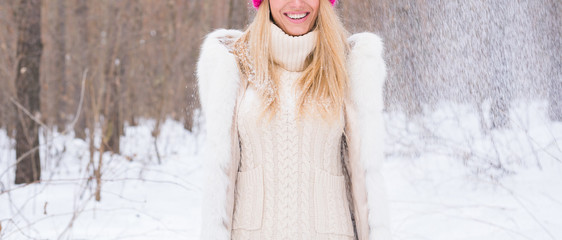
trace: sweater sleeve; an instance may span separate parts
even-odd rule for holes
[[[225,39],[232,39],[240,36],[241,31],[220,29],[209,34],[204,40],[197,65],[197,85],[204,121],[204,129],[205,139],[200,156],[202,176],[201,228],[200,239],[211,240],[230,240],[230,234],[234,183],[232,174],[237,164],[237,149],[234,147],[237,135],[235,130],[234,117],[235,105],[238,91],[239,79],[238,67],[235,58],[221,41]]]
[[[384,159],[385,129],[383,114],[384,103],[383,88],[386,75],[386,66],[382,56],[383,50],[383,43],[377,35],[370,33],[360,33],[352,36],[348,39],[351,49],[348,60],[348,69],[350,80],[350,93],[346,101],[346,123],[345,130],[348,146],[348,170],[350,175],[355,212],[356,223],[360,240],[377,240],[392,240],[390,221],[385,182],[381,172]]]

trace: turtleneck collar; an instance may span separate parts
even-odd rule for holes
[[[292,72],[301,72],[306,68],[305,63],[306,57],[314,50],[317,39],[317,31],[315,30],[301,36],[291,36],[285,33],[283,30],[273,23],[270,23],[271,27],[271,41],[272,55],[274,62],[278,64],[280,67]]]

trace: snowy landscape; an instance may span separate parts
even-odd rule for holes
[[[386,113],[388,138],[387,143],[387,158],[384,164],[384,173],[391,209],[392,229],[395,240],[549,240],[562,239],[562,142],[562,123],[547,120],[548,101],[534,101],[521,100],[511,103],[511,127],[482,133],[481,119],[473,105],[443,102],[424,110],[424,114],[416,118],[409,118],[399,110]],[[155,149],[154,139],[151,134],[155,121],[143,119],[138,126],[127,126],[121,141],[121,155],[103,154],[101,202],[94,201],[95,185],[89,165],[88,144],[70,134],[59,135],[54,131],[41,130],[42,183],[26,185],[13,185],[15,166],[15,141],[7,137],[6,131],[0,128],[0,239],[198,239],[200,223],[201,160],[197,156],[205,134],[196,127],[193,133],[186,131],[181,123],[170,120],[164,122],[157,143],[161,164]]]
[[[138,1],[0,0],[0,165],[0,240],[50,239],[156,239],[198,239],[200,235],[203,178],[200,151],[205,138],[205,119],[199,119],[201,107],[196,69],[202,43],[206,35],[219,28],[246,30],[257,12],[249,0],[182,1]],[[384,43],[384,58],[387,68],[384,91],[387,140],[383,171],[388,194],[394,240],[562,240],[562,46],[562,1],[462,0],[441,1],[339,0],[334,6],[349,33],[371,32],[380,36]],[[219,72],[223,64],[215,64]]]

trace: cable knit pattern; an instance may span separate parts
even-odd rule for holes
[[[276,24],[271,23],[271,42],[272,48],[271,48],[273,59],[282,69],[293,72],[302,72],[305,68],[305,59],[314,49],[317,37],[317,31],[313,31],[302,36],[295,37],[287,35],[284,31],[275,25]],[[297,79],[286,79],[288,81]]]
[[[232,238],[237,240],[262,239],[317,239],[352,240],[354,235],[346,192],[346,185],[341,163],[340,144],[344,126],[343,110],[338,120],[330,123],[323,120],[317,111],[309,111],[305,118],[297,118],[296,94],[295,85],[305,67],[305,59],[313,51],[317,36],[315,31],[300,37],[290,37],[272,23],[272,51],[274,60],[279,67],[280,84],[279,88],[280,106],[279,112],[270,122],[260,117],[262,106],[261,99],[255,88],[250,85],[242,98],[239,108],[238,121],[241,146],[241,157],[235,192]]]

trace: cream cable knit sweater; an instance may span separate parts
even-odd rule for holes
[[[298,96],[294,85],[304,69],[305,59],[315,47],[317,32],[312,32],[300,37],[291,37],[271,23],[272,37],[272,51],[275,62],[279,65],[280,77],[279,95],[280,99],[280,110],[270,123],[260,118],[261,100],[254,88],[250,85],[242,99],[239,108],[238,120],[239,136],[241,144],[241,161],[236,183],[232,239],[353,239],[354,232],[346,194],[346,186],[340,158],[340,144],[345,122],[342,110],[339,120],[331,123],[324,121],[317,112],[297,120],[296,100]]]

